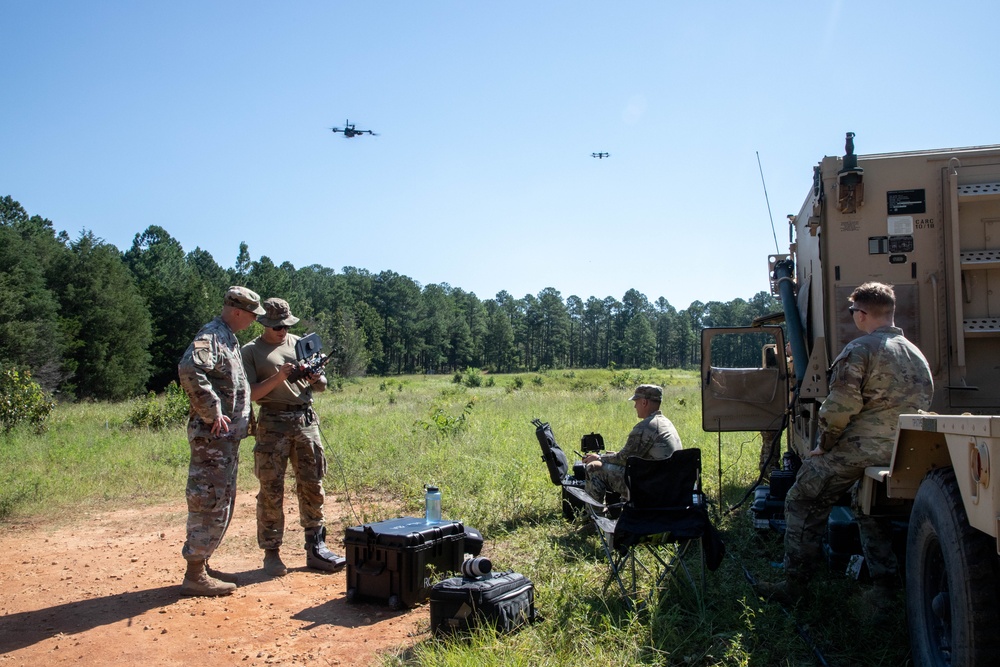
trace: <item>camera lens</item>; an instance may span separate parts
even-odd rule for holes
[[[477,557],[463,561],[461,568],[462,575],[467,578],[473,578],[483,576],[490,573],[492,569],[492,563],[488,558],[482,557]]]

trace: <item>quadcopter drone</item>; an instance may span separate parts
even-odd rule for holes
[[[342,129],[337,127],[329,128],[335,133],[342,133],[347,138],[352,138],[359,135],[368,134],[374,136],[379,136],[371,130],[357,130],[355,124],[350,124],[349,120],[345,120],[345,125]]]
[[[609,157],[611,155],[607,152],[596,152],[591,154],[592,157],[595,158],[601,159]]]

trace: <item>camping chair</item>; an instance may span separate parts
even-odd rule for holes
[[[724,547],[709,518],[701,483],[701,453],[699,449],[680,449],[667,459],[649,460],[633,457],[627,459],[625,474],[628,501],[622,504],[620,517],[615,521],[607,517],[607,508],[580,489],[575,495],[587,506],[611,569],[604,590],[615,580],[630,609],[635,606],[642,575],[653,580],[649,598],[664,587],[668,578],[682,579],[690,586],[701,609],[705,588],[705,569],[715,570],[721,561]],[[697,552],[696,563],[688,564],[686,557],[692,546]]]

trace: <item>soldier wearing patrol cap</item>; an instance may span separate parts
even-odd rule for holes
[[[640,421],[629,434],[625,446],[618,452],[590,453],[583,460],[587,467],[586,492],[602,503],[608,490],[621,494],[625,493],[624,475],[626,460],[632,456],[653,460],[670,458],[674,451],[683,448],[680,437],[671,421],[659,411],[662,398],[662,387],[649,384],[638,385],[631,399]]]
[[[287,330],[300,320],[292,314],[288,302],[279,298],[269,298],[263,304],[266,312],[256,319],[265,327],[261,336],[243,346],[241,352],[251,388],[251,398],[260,405],[254,448],[254,471],[261,485],[257,498],[257,534],[259,547],[264,550],[263,569],[271,577],[285,576],[287,569],[280,556],[285,520],[283,505],[286,469],[290,461],[293,466],[299,510],[300,524],[305,532],[306,567],[333,573],[346,565],[346,559],[330,551],[325,544],[326,531],[323,508],[325,496],[322,482],[326,472],[327,464],[320,435],[318,416],[312,406],[314,393],[325,391],[328,379],[320,372],[298,378],[292,375],[296,368],[296,343],[301,339]]]
[[[212,570],[207,562],[221,542],[231,520],[235,500],[239,443],[247,435],[250,412],[250,390],[235,333],[251,326],[257,315],[265,312],[256,293],[244,287],[233,286],[224,295],[222,313],[199,331],[178,364],[179,381],[191,402],[187,432],[191,451],[186,495],[188,507],[187,538],[181,552],[188,566],[180,591],[183,595],[213,596],[230,594],[236,587],[235,576]]]

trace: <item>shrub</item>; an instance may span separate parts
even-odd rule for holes
[[[482,386],[483,382],[483,375],[481,370],[477,368],[467,368],[462,378],[462,382],[465,386],[474,388]]]
[[[54,404],[37,383],[31,380],[31,373],[27,370],[19,371],[14,367],[0,372],[0,423],[4,431],[9,431],[22,423],[29,423],[39,434],[45,430],[45,421],[53,409]]]
[[[166,389],[163,400],[159,399],[154,392],[150,391],[146,396],[134,400],[129,416],[125,420],[126,426],[137,428],[145,428],[157,430],[181,423],[187,418],[190,406],[186,393],[175,382],[171,382]]]
[[[460,431],[465,427],[467,419],[472,411],[477,399],[473,396],[466,404],[461,414],[455,416],[449,415],[441,406],[434,406],[431,411],[429,420],[418,420],[415,424],[429,431],[434,429],[436,439],[440,440],[443,437],[448,437]]]

